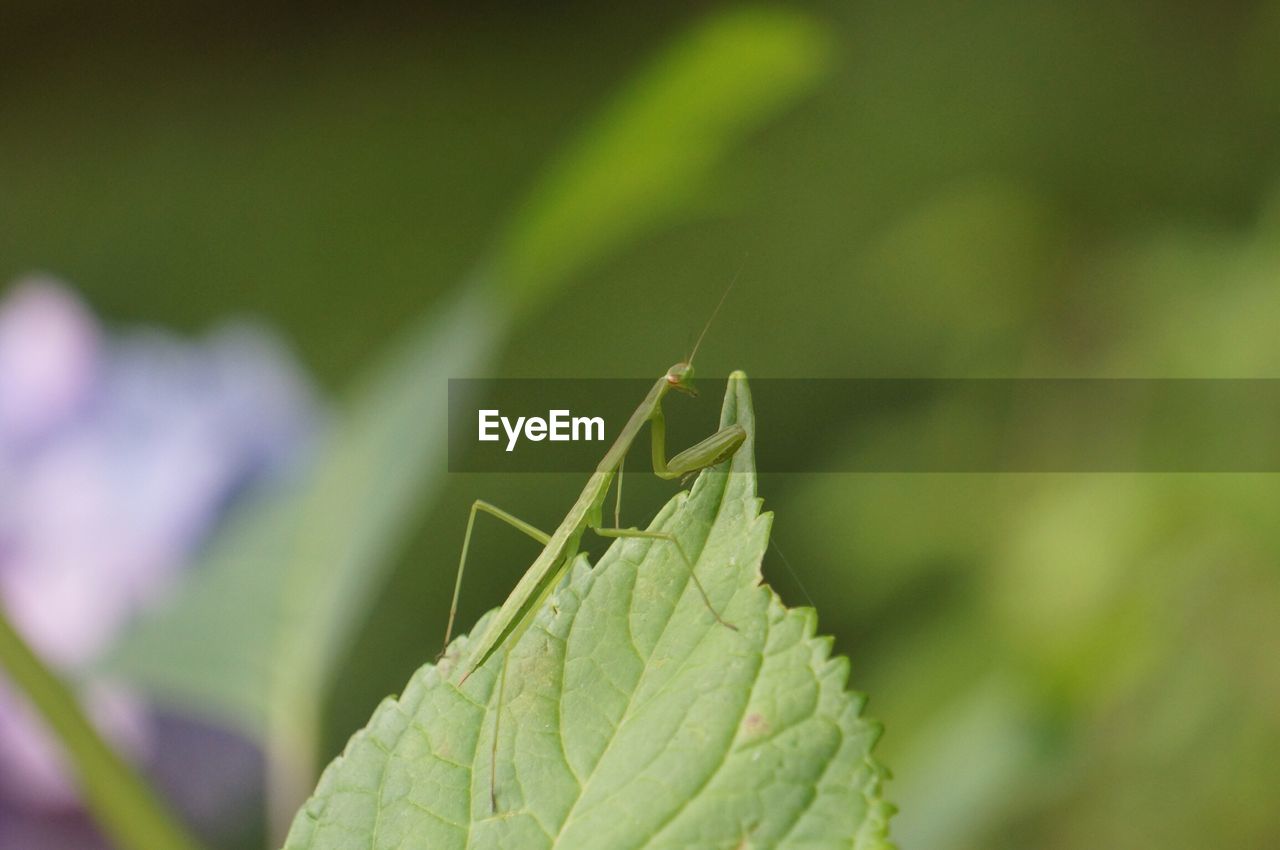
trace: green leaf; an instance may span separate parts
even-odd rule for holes
[[[726,395],[721,424],[741,423],[750,436],[726,468],[703,472],[690,493],[676,495],[649,527],[677,534],[715,605],[738,630],[727,629],[710,615],[676,550],[664,541],[618,540],[592,569],[582,556],[517,645],[497,654],[459,689],[451,672],[468,651],[468,638],[456,640],[439,666],[427,664],[415,674],[400,699],[387,699],[323,775],[316,793],[295,819],[285,850],[352,850],[356,848],[799,847],[885,848],[890,806],[879,797],[884,770],[869,755],[880,729],[860,716],[863,699],[845,691],[849,663],[829,656],[830,639],[814,637],[816,618],[812,609],[787,609],[761,579],[760,569],[771,522],[756,496],[751,409],[746,380],[738,373]],[[509,665],[496,760],[497,815],[490,810],[490,771],[499,671]]]

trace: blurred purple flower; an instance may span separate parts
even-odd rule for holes
[[[106,335],[76,296],[54,281],[36,278],[15,285],[0,302],[0,601],[18,629],[51,666],[72,674],[84,669],[138,612],[161,597],[217,523],[230,499],[260,476],[280,474],[303,459],[319,416],[312,389],[284,347],[266,329],[244,324],[224,326],[199,343],[188,343],[153,330]],[[14,812],[75,810],[75,793],[60,765],[60,754],[24,701],[0,678],[0,848],[7,848]],[[161,775],[180,775],[162,766],[167,752],[184,751],[173,722],[161,722],[134,696],[111,682],[82,681],[81,694],[87,710],[111,741]],[[215,748],[246,764],[244,751],[219,740]],[[200,790],[209,809],[209,788]],[[168,737],[162,753],[156,740]]]

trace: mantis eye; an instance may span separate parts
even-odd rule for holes
[[[692,384],[693,368],[689,364],[681,362],[676,364],[669,369],[666,375],[667,382],[673,389],[692,396],[697,394]]]
[[[687,384],[693,377],[693,368],[689,363],[682,362],[674,365],[669,369],[666,377],[669,383],[676,386]]]

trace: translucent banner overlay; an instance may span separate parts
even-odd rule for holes
[[[750,379],[754,403],[757,465],[761,472],[841,473],[846,472],[1280,472],[1280,379]],[[593,471],[654,382],[650,379],[456,379],[449,382],[449,470],[455,472],[584,472]],[[698,399],[669,392],[664,401],[668,457],[715,431],[726,379],[700,379]],[[627,468],[635,471],[649,468],[650,439],[647,427],[635,438]]]

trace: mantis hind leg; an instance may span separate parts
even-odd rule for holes
[[[490,783],[489,792],[492,814],[498,814],[497,781],[498,750],[500,739],[501,720],[506,703],[505,694],[508,667],[512,662],[511,654],[528,628],[535,613],[540,610],[557,586],[557,582],[549,582],[539,595],[525,618],[510,635],[506,644],[507,648],[501,659],[494,723],[494,730],[490,753]]]
[[[507,668],[510,661],[509,657],[503,656],[499,681],[497,706],[495,710],[493,739],[490,754],[490,773],[489,794],[492,814],[498,814],[496,773],[497,771],[497,758],[499,741],[500,725],[505,696],[505,690],[507,674]]]
[[[442,652],[448,647],[455,621],[467,556],[475,519],[478,512],[486,513],[499,519],[530,537],[544,546],[551,540],[549,535],[509,513],[483,500],[476,500],[472,505],[468,520],[451,603]]]
[[[677,537],[670,532],[648,531],[632,528],[591,528],[597,535],[608,538],[635,538],[666,541],[674,545],[706,607],[718,623],[734,631],[738,630],[736,626],[724,619],[716,610],[695,571],[693,562],[689,559]]]

